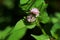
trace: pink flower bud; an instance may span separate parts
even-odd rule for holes
[[[36,8],[32,8],[30,11],[31,13],[36,15],[36,17],[39,16],[39,10]]]

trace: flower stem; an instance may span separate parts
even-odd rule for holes
[[[41,26],[37,17],[36,23],[38,27],[39,28],[40,28],[43,34],[47,35],[45,31]]]

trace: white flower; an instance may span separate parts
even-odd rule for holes
[[[27,16],[27,21],[29,22],[33,22],[37,19],[31,14]]]

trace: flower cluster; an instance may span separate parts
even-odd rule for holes
[[[36,19],[37,16],[38,18],[39,14],[39,10],[36,8],[32,8],[30,11],[30,15],[27,16],[27,21],[30,22],[34,22]]]

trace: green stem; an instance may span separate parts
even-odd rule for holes
[[[47,35],[45,31],[41,26],[39,23],[39,21],[37,17],[36,23],[37,25],[41,30],[43,34]]]

